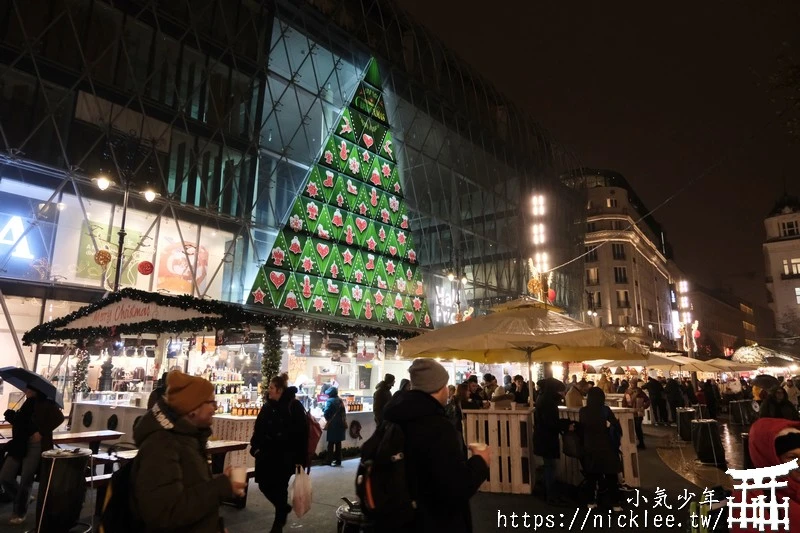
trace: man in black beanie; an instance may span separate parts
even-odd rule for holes
[[[376,524],[376,531],[388,532],[393,531],[440,532],[467,533],[472,531],[469,500],[488,477],[492,449],[484,445],[469,445],[473,455],[468,459],[463,440],[446,416],[444,409],[448,396],[449,375],[444,367],[432,359],[419,358],[415,360],[409,368],[411,390],[394,398],[384,411],[384,419],[401,426],[405,436],[405,456],[408,462],[406,468],[411,493],[417,504],[416,512],[406,523]]]

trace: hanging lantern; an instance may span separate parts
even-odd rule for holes
[[[94,262],[102,267],[104,267],[109,264],[112,258],[110,252],[106,250],[98,250],[94,256]]]
[[[554,289],[550,288],[551,289],[548,289],[547,297],[548,301],[552,303],[556,298],[556,292]]]
[[[148,261],[141,261],[137,267],[138,272],[143,275],[151,275],[154,270],[154,266],[152,262]]]

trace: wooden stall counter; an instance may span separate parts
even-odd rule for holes
[[[217,440],[239,441],[249,443],[255,426],[256,416],[233,416],[229,414],[219,414],[213,416],[212,423],[212,439]],[[225,458],[225,466],[231,465],[255,467],[255,460],[249,453],[249,448],[228,453]]]
[[[535,461],[533,455],[532,433],[533,429],[533,408],[521,406],[514,409],[496,409],[464,410],[465,419],[463,435],[466,443],[486,443],[492,448],[492,461],[489,479],[481,485],[480,490],[486,492],[525,494],[531,494],[535,480]]]

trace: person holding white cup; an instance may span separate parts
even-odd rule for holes
[[[415,480],[415,489],[412,493],[416,503],[416,512],[404,523],[376,520],[375,530],[384,532],[405,531],[444,531],[456,533],[467,533],[472,531],[469,500],[488,477],[493,449],[481,443],[470,443],[471,457],[467,457],[463,439],[446,415],[444,408],[449,395],[448,387],[449,375],[444,367],[433,359],[421,358],[415,360],[409,368],[411,390],[392,399],[384,410],[384,421],[399,425],[404,433],[406,468],[408,477]]]

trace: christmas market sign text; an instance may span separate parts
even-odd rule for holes
[[[78,319],[69,324],[69,328],[102,327],[111,327],[122,324],[133,324],[156,320],[167,322],[181,320],[220,316],[213,314],[203,313],[196,310],[162,306],[154,302],[142,302],[126,298],[122,298],[119,302],[115,302],[95,311],[89,315]]]

